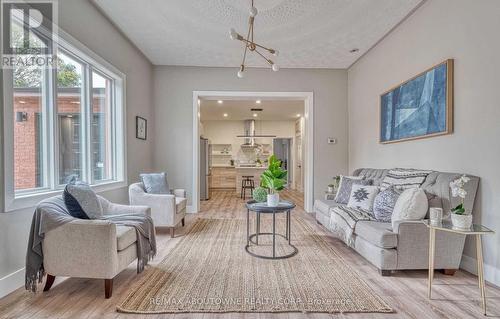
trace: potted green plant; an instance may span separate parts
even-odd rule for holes
[[[333,183],[329,184],[328,187],[328,193],[335,193],[336,188],[337,188],[340,181],[340,176],[336,176],[334,177],[333,178]]]
[[[261,186],[268,190],[267,199],[267,205],[271,207],[275,207],[279,205],[279,191],[283,190],[286,183],[287,171],[281,168],[281,161],[277,159],[274,155],[269,157],[268,163],[268,167],[261,175]]]
[[[467,212],[464,206],[464,202],[467,192],[464,187],[466,183],[470,182],[470,178],[464,175],[459,178],[455,180],[450,183],[451,192],[453,197],[459,197],[461,201],[459,205],[451,209],[451,219],[452,223],[455,228],[464,229],[469,229],[472,224],[472,217],[471,212]]]

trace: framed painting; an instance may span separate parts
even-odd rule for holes
[[[139,116],[136,116],[136,138],[144,140],[148,139],[147,138],[147,121],[146,119]]]
[[[453,132],[453,59],[449,59],[421,73],[384,93],[380,97],[380,143],[385,144],[449,134]]]

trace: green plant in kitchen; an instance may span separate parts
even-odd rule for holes
[[[267,198],[267,190],[263,187],[258,187],[254,189],[252,195],[253,199],[257,202],[266,202]]]
[[[279,203],[279,196],[278,192],[284,189],[286,183],[287,171],[281,168],[282,162],[275,156],[273,155],[269,157],[268,163],[268,167],[261,175],[261,186],[266,188],[268,190],[267,201],[268,206],[276,207]]]

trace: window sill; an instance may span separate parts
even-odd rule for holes
[[[17,210],[29,208],[34,208],[39,202],[43,200],[54,196],[61,195],[63,191],[61,188],[57,190],[51,190],[43,192],[21,195],[16,196],[10,203],[5,202],[5,212],[11,212]],[[99,184],[91,185],[91,187],[97,194],[107,191],[123,188],[128,186],[126,181],[112,181],[108,182]]]

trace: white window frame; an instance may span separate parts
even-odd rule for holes
[[[44,116],[51,118],[44,122],[44,152],[48,152],[48,156],[44,155],[48,162],[44,164],[44,182],[47,187],[39,188],[34,191],[15,191],[14,168],[14,138],[13,107],[13,70],[3,69],[4,107],[4,177],[5,193],[4,208],[5,212],[36,206],[39,201],[49,197],[61,194],[63,189],[62,185],[58,185],[57,175],[59,153],[57,153],[56,108],[57,88],[54,87],[52,78],[56,76],[57,70],[48,71],[49,76],[45,78],[45,87],[41,90],[49,90],[51,94],[44,95],[42,106],[45,112]],[[85,90],[83,99],[87,104],[92,98],[92,70],[113,79],[113,89],[111,93],[111,98],[115,106],[111,111],[114,131],[111,142],[113,161],[113,180],[100,181],[90,185],[97,192],[106,191],[125,187],[129,184],[127,180],[126,119],[126,75],[64,31],[59,28],[57,40],[57,47],[61,47],[65,52],[89,65],[85,70],[82,87],[89,88]],[[87,180],[93,180],[90,154],[86,154],[82,163]],[[85,144],[90,140],[90,128],[85,127]]]

